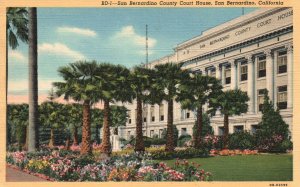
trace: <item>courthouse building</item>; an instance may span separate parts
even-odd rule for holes
[[[262,115],[261,111],[261,107],[263,103],[263,89],[268,89],[270,98],[280,110],[281,115],[288,125],[291,132],[293,127],[292,123],[293,111],[293,12],[292,8],[263,8],[237,18],[205,31],[200,35],[177,45],[174,49],[174,53],[151,62],[147,66],[151,68],[158,64],[173,62],[174,63],[184,63],[183,68],[198,72],[206,75],[215,77],[221,80],[224,90],[239,88],[247,93],[250,99],[248,103],[249,108],[247,113],[229,118],[229,133],[245,130],[253,132],[259,128],[258,124],[261,120]],[[163,102],[159,105],[144,105],[143,110],[143,134],[152,138],[155,134],[161,137],[163,129],[167,127],[167,103]],[[186,134],[192,135],[192,130],[196,117],[194,111],[182,110],[179,103],[174,103],[174,124],[179,131],[179,135]],[[129,109],[128,113],[129,117],[125,126],[120,128],[119,135],[126,139],[135,134],[136,102],[124,105]],[[223,116],[217,112],[217,115],[211,118],[211,122],[215,135],[222,135],[223,131]],[[208,107],[204,106],[204,112]]]

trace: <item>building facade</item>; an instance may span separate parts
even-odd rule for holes
[[[229,132],[232,133],[236,131],[246,130],[252,132],[259,128],[258,124],[261,120],[261,107],[263,103],[262,89],[268,89],[270,98],[280,110],[281,115],[288,125],[291,132],[293,128],[292,119],[293,115],[293,12],[292,8],[263,8],[220,25],[205,31],[201,35],[179,44],[174,49],[174,53],[149,63],[148,67],[153,68],[155,65],[165,63],[184,63],[183,68],[198,72],[206,75],[215,77],[221,80],[224,90],[239,88],[247,93],[250,99],[248,105],[249,107],[248,112],[239,116],[233,116],[229,118]],[[143,110],[143,132],[145,136],[152,137],[156,135],[160,138],[163,131],[167,126],[167,103],[163,102],[159,105],[144,105]],[[179,131],[179,135],[188,134],[192,135],[192,130],[196,117],[193,111],[182,110],[179,103],[174,103],[174,124]],[[127,123],[125,127],[121,127],[119,135],[127,140],[131,136],[135,136],[136,102],[125,104],[129,111]],[[223,116],[218,114],[210,119],[215,135],[223,135]],[[204,108],[204,112],[208,109],[207,104]]]

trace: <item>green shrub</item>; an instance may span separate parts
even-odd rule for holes
[[[178,139],[177,144],[179,147],[183,147],[185,142],[186,142],[192,139],[193,138],[189,135],[187,134],[185,135],[181,135]]]
[[[256,148],[255,144],[255,140],[254,136],[253,136],[248,132],[236,132],[234,133],[229,135],[229,149],[240,149],[242,150],[247,149],[251,149],[251,150]]]

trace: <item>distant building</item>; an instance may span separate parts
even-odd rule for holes
[[[263,103],[262,89],[268,88],[270,99],[277,105],[284,120],[289,124],[289,128],[292,133],[293,126],[292,124],[293,104],[293,12],[292,8],[264,8],[242,16],[205,31],[201,35],[179,44],[175,48],[173,54],[167,56],[149,63],[148,67],[152,68],[156,65],[171,62],[175,63],[184,62],[184,68],[221,79],[224,90],[239,88],[247,93],[250,99],[248,113],[237,116],[229,117],[229,132],[232,133],[236,131],[247,130],[253,133],[259,127],[258,124],[261,120],[261,107]],[[161,136],[163,129],[167,127],[167,103],[163,102],[159,105],[145,105],[143,109],[143,131],[145,136],[151,137],[155,135]],[[174,123],[179,131],[179,135],[186,134],[192,135],[192,130],[195,120],[195,116],[194,111],[182,110],[179,103],[174,103]],[[126,126],[120,128],[120,136],[127,139],[132,135],[135,136],[136,114],[136,102],[124,105],[129,109],[128,113],[129,117]],[[211,118],[211,124],[216,135],[223,135],[223,117],[219,114]],[[204,106],[204,112],[208,107]]]

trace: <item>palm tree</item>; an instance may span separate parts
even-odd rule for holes
[[[94,61],[90,62],[84,61],[77,61],[79,62],[72,63],[67,66],[61,67],[58,69],[59,75],[63,77],[64,82],[54,82],[53,85],[56,89],[56,94],[59,96],[64,95],[64,99],[67,100],[72,99],[79,102],[83,102],[83,111],[82,142],[81,155],[91,154],[92,149],[91,144],[91,122],[90,118],[91,116],[90,109],[92,104],[98,102],[98,98],[97,95],[99,91],[97,86],[96,75],[98,64]]]
[[[247,101],[249,101],[249,97],[248,97],[246,92],[244,92],[239,89],[234,89],[236,90],[229,90],[225,91],[221,94],[219,94],[216,98],[212,98],[210,101],[210,105],[212,108],[211,112],[212,111],[219,109],[222,115],[223,113],[224,117],[224,134],[223,136],[224,148],[228,148],[228,144],[229,126],[229,116],[235,115],[239,115],[243,113],[247,113],[248,107]]]
[[[173,137],[173,100],[177,98],[178,92],[177,94],[177,89],[180,84],[183,80],[189,79],[189,74],[187,70],[182,70],[181,68],[182,64],[168,63],[164,64],[156,65],[154,69],[155,71],[155,81],[153,85],[152,83],[152,92],[155,93],[156,97],[152,97],[155,101],[155,103],[160,103],[164,100],[167,101],[168,105],[168,109],[167,130],[167,134],[166,151],[171,152],[173,152],[175,148]]]
[[[97,97],[104,102],[103,117],[103,134],[101,146],[101,152],[107,154],[111,154],[110,132],[110,128],[111,124],[110,119],[110,102],[119,101],[124,102],[130,100],[130,94],[128,94],[129,89],[128,88],[127,78],[129,75],[129,70],[123,66],[119,65],[114,65],[106,63],[103,63],[98,66],[97,76],[96,77],[98,82],[97,85],[99,92],[97,93]]]
[[[37,12],[36,8],[29,8],[28,15],[28,30],[29,52],[29,138],[28,151],[31,152],[35,152],[38,147],[38,93],[38,74],[37,70],[38,70],[37,58],[38,54],[37,49]]]
[[[202,106],[209,101],[209,99],[217,96],[221,93],[222,89],[222,85],[221,85],[220,81],[213,77],[205,76],[200,75],[202,74],[193,74],[190,79],[185,80],[179,87],[179,95],[176,101],[180,101],[182,109],[196,110],[197,117],[196,124],[196,130],[193,138],[194,142],[194,147],[196,148],[200,148],[201,144],[201,136],[203,127],[203,123],[202,116],[203,110]]]
[[[6,75],[8,75],[8,46],[10,46],[10,48],[15,49],[19,46],[19,40],[20,40],[25,43],[28,43],[28,12],[26,8],[20,7],[18,8],[7,8],[6,17],[7,20],[6,24]],[[6,79],[6,92],[8,88],[8,79]],[[6,104],[7,102],[7,93],[6,95]],[[8,113],[6,113],[7,118],[8,117]],[[8,136],[9,132],[7,132]]]
[[[142,116],[142,106],[146,101],[149,97],[148,94],[151,87],[152,79],[154,72],[153,70],[144,68],[142,67],[135,67],[131,73],[129,79],[129,80],[131,86],[133,99],[136,99],[136,113],[137,111],[136,120],[136,138],[135,151],[145,151],[143,136],[142,127],[143,123]]]

